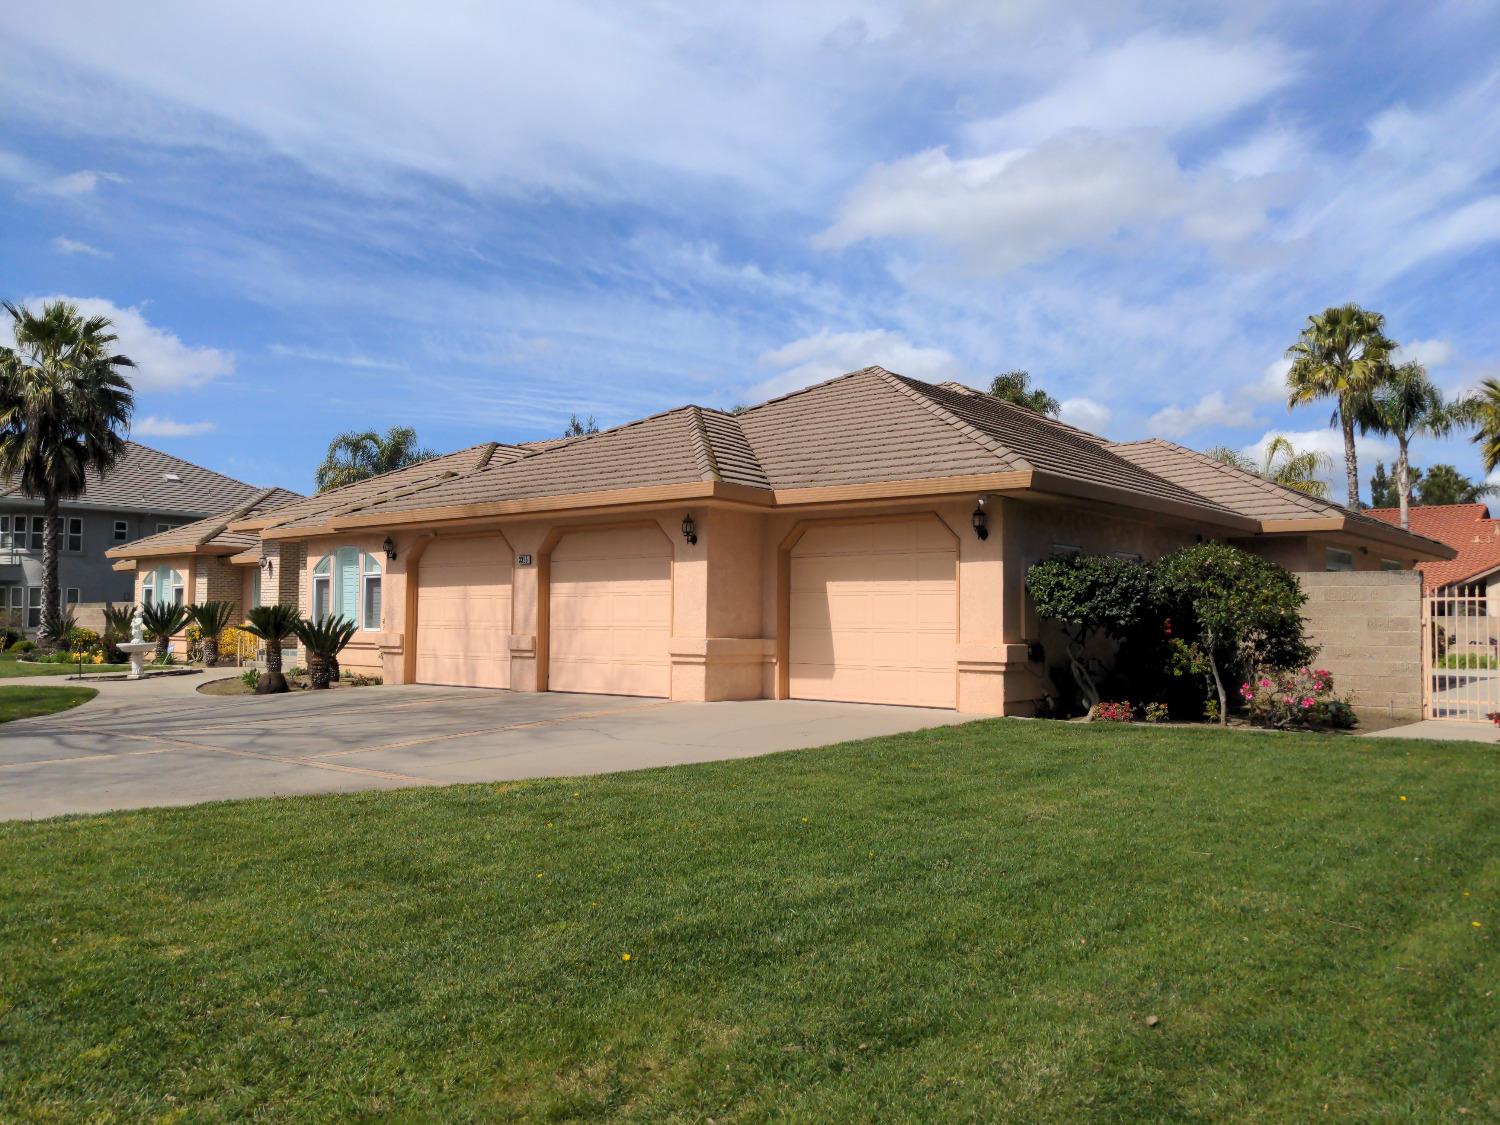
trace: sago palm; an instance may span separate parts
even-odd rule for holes
[[[1309,316],[1299,338],[1286,352],[1293,362],[1288,375],[1289,407],[1331,398],[1336,402],[1330,424],[1342,428],[1349,508],[1359,508],[1359,488],[1355,433],[1360,413],[1376,388],[1394,344],[1384,336],[1384,316],[1350,304]]]
[[[1418,435],[1446,437],[1462,419],[1462,412],[1445,403],[1442,393],[1431,381],[1422,365],[1414,361],[1386,369],[1374,393],[1366,402],[1358,420],[1365,429],[1396,438],[1398,445],[1396,476],[1401,528],[1408,529],[1412,487],[1409,458],[1409,444]]]
[[[167,660],[171,638],[184,629],[190,620],[187,607],[174,601],[156,601],[141,608],[141,620],[146,638],[156,641],[155,662],[161,664]]]
[[[1323,478],[1332,468],[1332,458],[1318,450],[1297,450],[1286,436],[1277,434],[1266,445],[1260,470],[1260,475],[1282,486],[1322,499],[1326,498],[1329,487]]]
[[[419,446],[415,429],[396,425],[382,435],[375,431],[347,432],[336,437],[330,444],[324,460],[316,472],[317,490],[321,492],[340,487],[433,458],[437,455],[434,451]]]
[[[242,628],[246,632],[262,641],[266,647],[266,673],[262,676],[256,689],[257,694],[285,693],[289,690],[282,668],[282,650],[286,641],[295,636],[300,619],[296,605],[272,604],[249,610],[248,621]]]
[[[228,601],[209,601],[187,607],[190,620],[200,630],[203,649],[203,662],[205,666],[212,667],[217,664],[219,657],[219,637],[236,615],[234,606]]]
[[[10,478],[25,495],[41,501],[44,514],[42,636],[54,638],[59,634],[60,601],[58,572],[60,503],[83,494],[91,472],[103,473],[112,468],[124,447],[122,432],[129,424],[134,402],[131,386],[121,369],[135,366],[128,357],[110,351],[116,340],[107,317],[85,317],[70,302],[54,301],[44,304],[40,315],[7,302],[2,306],[12,319],[15,347],[0,346],[0,478]]]
[[[328,617],[318,621],[303,619],[298,622],[295,635],[307,651],[309,678],[313,689],[327,689],[337,666],[337,656],[351,640],[357,628],[353,621],[342,617]]]

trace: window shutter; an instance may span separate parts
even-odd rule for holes
[[[358,553],[354,548],[340,548],[337,554],[338,588],[336,614],[352,621],[359,620]]]

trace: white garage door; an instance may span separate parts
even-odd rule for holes
[[[671,628],[671,545],[655,527],[571,532],[560,541],[551,556],[548,688],[555,691],[657,696],[670,695],[669,639]]]
[[[511,628],[511,563],[508,545],[499,535],[434,541],[421,557],[418,570],[416,663],[415,678],[417,683],[496,688],[510,687],[509,635]]]
[[[789,695],[794,698],[953,708],[957,705],[956,668],[957,614],[956,544],[953,535],[933,517],[920,519],[811,527],[792,548],[790,574]]]

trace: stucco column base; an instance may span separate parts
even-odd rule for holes
[[[761,638],[705,637],[692,638],[674,637],[669,640],[668,651],[672,667],[671,682],[671,699],[687,701],[720,701],[757,699],[763,697],[763,668],[774,659],[774,640]]]
[[[961,712],[986,715],[1032,715],[1045,690],[1042,666],[1029,660],[1027,644],[961,644],[956,647],[959,684],[959,708]]]
[[[538,688],[538,670],[535,634],[508,634],[508,644],[510,659],[510,691],[536,692]]]

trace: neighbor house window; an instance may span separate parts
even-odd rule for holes
[[[160,522],[155,525],[155,533],[158,534],[173,529],[176,525],[169,523],[160,523]]]
[[[380,626],[381,598],[381,568],[374,556],[352,547],[343,547],[320,559],[314,568],[312,583],[312,606],[314,619],[320,621],[332,617],[340,617],[356,623],[364,630],[378,630]]]
[[[1401,562],[1397,560],[1385,559],[1380,559],[1379,569],[1383,571],[1401,571],[1403,567]]]
[[[45,518],[40,516],[33,516],[31,520],[31,527],[29,549],[33,551],[42,551],[45,526]],[[18,519],[24,520],[25,516]]]
[[[362,627],[367,630],[379,630],[381,621],[381,572],[379,564],[372,555],[366,554],[363,558],[362,591]]]
[[[118,542],[123,542],[128,540],[129,530],[127,521],[123,520],[115,520],[113,526],[113,541]]]
[[[11,527],[11,515],[0,515],[0,548],[9,548],[13,546],[13,541]]]
[[[1326,571],[1353,571],[1355,567],[1353,552],[1347,550],[1335,548],[1326,548]]]
[[[157,601],[171,601],[182,605],[184,601],[185,587],[183,574],[166,566],[160,566],[147,573],[142,582],[141,604],[150,606]]]
[[[66,527],[66,540],[65,549],[70,552],[81,552],[83,542],[82,519],[76,517],[72,517],[67,520]]]
[[[63,602],[64,608],[73,607],[80,603],[80,590],[77,588],[67,588],[64,595]]]
[[[27,589],[27,609],[26,622],[27,628],[34,629],[40,627],[42,611],[42,587],[33,586]]]

